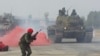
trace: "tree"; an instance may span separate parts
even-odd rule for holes
[[[88,15],[86,25],[92,27],[93,26],[95,28],[100,28],[100,12],[95,11],[91,11]]]

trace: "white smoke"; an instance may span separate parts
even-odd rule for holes
[[[33,28],[35,32],[40,30],[41,28],[42,30],[42,31],[46,33],[47,35],[47,26],[45,20],[40,20],[27,18],[23,18],[25,19],[21,19],[19,23],[19,25],[25,29],[29,28]]]

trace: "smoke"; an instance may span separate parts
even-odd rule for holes
[[[39,31],[40,29],[47,34],[47,25],[45,21],[45,20],[38,19],[26,18],[22,18],[24,19],[19,19],[19,26],[20,26],[25,29],[32,28],[33,28],[35,32]]]
[[[43,32],[39,32],[37,39],[34,44],[37,45],[41,45],[50,43],[47,41],[49,41],[47,33],[47,26],[44,20],[39,20],[27,19],[23,18],[25,19],[18,19],[17,17],[18,21],[17,19],[18,23],[18,26],[17,26],[6,34],[1,38],[0,37],[0,41],[1,41],[5,44],[11,46],[17,46],[19,41],[20,37],[26,32],[27,28],[33,28],[34,32],[33,34],[41,29],[42,31]],[[38,37],[39,37],[39,38],[38,39]],[[12,39],[13,39],[13,40],[12,41]]]

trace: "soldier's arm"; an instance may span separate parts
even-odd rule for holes
[[[37,32],[32,36],[32,40],[36,40],[36,37],[39,32]]]
[[[36,40],[36,38],[37,34],[42,30],[40,29],[39,31],[35,33],[32,37],[32,41],[35,40]]]

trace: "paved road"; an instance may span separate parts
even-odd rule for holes
[[[53,44],[52,44],[48,46],[33,46],[32,48],[32,52],[33,52],[31,56],[100,56],[100,38],[98,37],[99,38],[94,38],[92,43],[78,43],[72,42],[68,43],[67,41],[67,43]],[[14,47],[10,48],[11,49],[7,52],[0,52],[0,56],[21,56],[21,55],[19,47]]]

